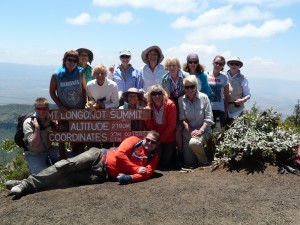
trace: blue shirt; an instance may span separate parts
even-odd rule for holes
[[[211,94],[210,86],[209,88],[207,74],[205,73],[199,73],[197,72],[195,76],[197,77],[198,81],[198,90],[203,93],[207,95],[209,98]]]
[[[139,71],[131,65],[130,66],[127,70],[128,71],[124,71],[120,64],[114,71],[112,80],[113,79],[117,84],[119,93],[119,98],[121,97],[122,93],[126,91],[130,88],[136,88],[140,90],[143,89],[143,85],[142,76],[141,76]]]

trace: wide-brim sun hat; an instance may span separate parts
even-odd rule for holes
[[[80,48],[76,50],[80,56],[82,52],[86,52],[88,54],[89,58],[89,62],[90,64],[93,60],[93,52],[91,50],[84,48]]]
[[[142,101],[144,96],[143,97],[143,92],[141,92],[136,88],[129,88],[127,91],[122,94],[122,98],[123,98],[125,102],[128,102],[128,95],[131,93],[137,94],[139,101]]]
[[[240,63],[240,69],[243,65],[243,63],[240,59],[240,58],[235,56],[235,57],[230,58],[227,62],[228,67],[231,62],[236,62]]]
[[[142,61],[146,64],[150,63],[148,61],[148,60],[147,56],[150,51],[153,50],[157,50],[159,55],[158,62],[159,63],[161,63],[163,61],[164,57],[164,56],[160,48],[161,47],[159,47],[155,45],[153,46],[151,46],[144,50],[141,55]]]

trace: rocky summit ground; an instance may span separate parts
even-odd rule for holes
[[[120,185],[116,182],[107,182],[103,184],[73,187],[62,189],[54,189],[27,195],[18,200],[11,200],[7,190],[0,191],[0,224],[128,224],[256,224],[300,224],[300,177],[292,174],[277,174],[277,167],[268,166],[257,169],[228,170],[227,168],[221,168],[211,173],[211,168],[199,169],[185,173],[178,171],[156,171],[154,178],[148,181],[129,185]]]

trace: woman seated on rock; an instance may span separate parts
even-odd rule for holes
[[[177,114],[177,110],[174,102],[168,98],[168,95],[164,89],[159,85],[152,85],[149,89],[146,95],[148,103],[146,107],[147,108],[151,109],[151,119],[146,121],[146,128],[149,130],[154,130],[158,132],[161,136],[161,142],[157,149],[159,156],[159,166],[164,167],[169,167],[175,161],[176,151],[175,133]]]
[[[179,98],[178,104],[179,110],[179,120],[182,121],[183,129],[183,145],[184,164],[189,167],[195,167],[198,165],[204,165],[209,162],[208,158],[211,159],[211,156],[206,153],[204,149],[204,146],[207,141],[212,135],[212,131],[210,126],[214,125],[212,111],[209,99],[208,99],[207,95],[202,93],[197,90],[198,81],[195,75],[190,75],[183,80],[185,91],[185,95]]]

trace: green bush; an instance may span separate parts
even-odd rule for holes
[[[294,129],[282,126],[280,120],[280,115],[278,115],[270,109],[262,112],[254,105],[250,111],[246,112],[241,116],[236,118],[230,128],[223,132],[219,137],[219,143],[217,146],[216,156],[221,158],[223,157],[227,157],[231,159],[242,160],[253,159],[266,162],[277,163],[285,160],[297,152],[297,148],[299,144],[299,133]]]
[[[6,180],[15,179],[23,179],[29,176],[29,169],[23,155],[23,150],[17,147],[15,143],[12,141],[6,139],[1,142],[1,150],[6,151],[4,152],[3,153],[3,158],[4,164],[0,166],[0,187],[3,188]],[[15,157],[11,160],[6,158],[7,156],[8,155],[4,153],[13,152],[11,151],[16,151]]]

